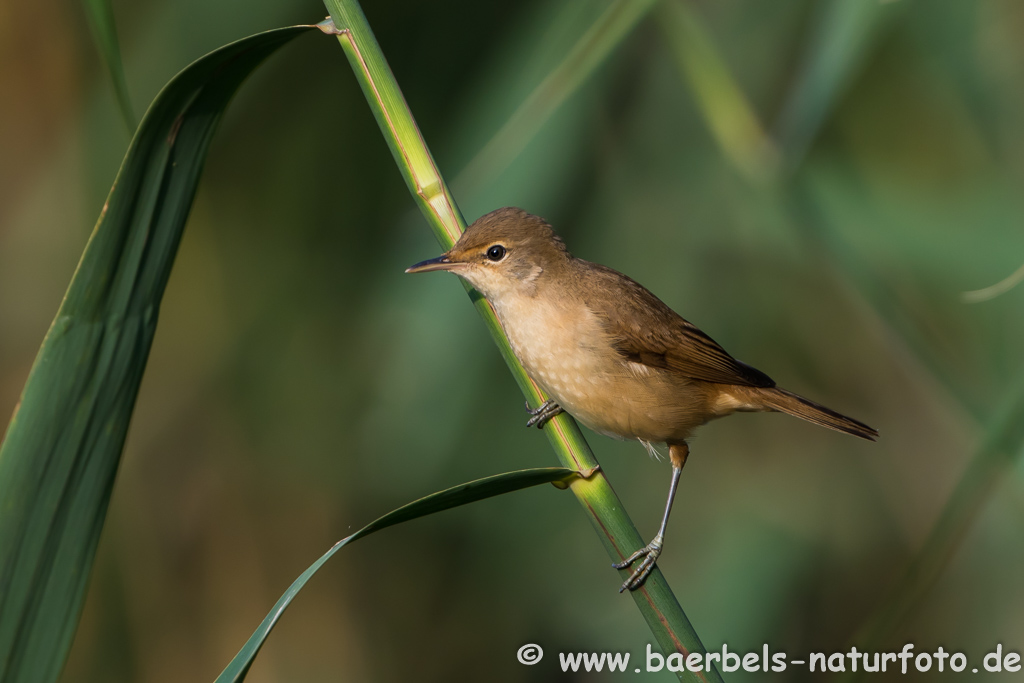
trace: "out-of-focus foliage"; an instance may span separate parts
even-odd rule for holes
[[[120,42],[117,35],[116,22],[110,0],[83,0],[83,5],[98,49],[109,72],[112,84],[124,122],[129,132],[135,131],[137,123],[132,107],[120,51]]]
[[[864,444],[779,415],[741,415],[706,426],[693,446],[661,565],[708,648],[838,652],[848,645],[924,540],[1024,369],[1024,287],[979,304],[964,304],[960,294],[1002,281],[1023,263],[1024,7],[1010,0],[898,3],[892,16],[877,22],[790,177],[778,184],[752,185],[715,143],[653,13],[492,185],[457,199],[468,217],[512,203],[550,218],[575,253],[633,275],[735,354],[792,388],[880,428],[879,444]],[[217,139],[169,288],[86,607],[64,680],[165,681],[213,679],[292,579],[327,545],[407,499],[495,471],[553,464],[544,438],[524,428],[519,392],[452,278],[407,278],[401,269],[436,252],[334,40],[310,38],[286,49],[242,90]],[[360,561],[325,567],[280,623],[250,680],[531,680],[555,674],[553,662],[522,668],[513,657],[523,642],[539,642],[548,651],[643,651],[649,636],[572,499],[530,490],[408,525],[362,543]],[[6,3],[0,22],[0,165],[0,407],[10,412],[128,142],[105,73],[72,5]],[[455,0],[441,5],[388,0],[364,9],[445,175],[457,174],[574,42],[593,3],[582,0],[513,4]],[[884,646],[961,649],[977,660],[996,644],[1024,648],[1020,465],[1014,465],[992,492],[932,589]],[[319,2],[114,2],[128,81],[137,110],[187,61],[244,34],[321,17]],[[808,0],[757,2],[691,3],[766,130],[777,131],[826,9]],[[639,447],[594,436],[591,441],[618,493],[646,534],[655,531],[669,472]]]

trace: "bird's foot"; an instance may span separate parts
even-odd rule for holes
[[[643,559],[635,569],[629,578],[625,581],[620,589],[620,593],[626,590],[634,591],[641,587],[655,567],[656,562],[662,551],[664,540],[662,535],[658,534],[648,545],[635,552],[623,561],[612,565],[617,570],[625,569],[630,566],[638,559],[642,557]]]
[[[538,429],[542,429],[548,421],[564,411],[554,400],[550,399],[535,409],[530,409],[528,402],[526,405],[526,410],[532,417],[527,421],[526,426],[529,427],[537,426]]]

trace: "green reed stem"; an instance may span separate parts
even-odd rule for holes
[[[323,31],[337,35],[388,144],[417,204],[442,247],[448,249],[466,227],[466,223],[430,153],[358,2],[354,0],[324,0],[332,19],[321,25]],[[575,470],[593,472],[589,477],[575,480],[570,487],[591,520],[611,558],[617,562],[645,544],[597,463],[592,451],[572,418],[564,414],[547,423],[545,431],[562,465]],[[700,640],[660,571],[656,568],[643,587],[631,595],[663,651],[681,653],[706,652]],[[540,405],[546,398],[515,357],[489,302],[470,289],[470,296],[516,380],[531,405]],[[679,679],[693,681],[722,681],[717,669],[700,672],[680,672]]]

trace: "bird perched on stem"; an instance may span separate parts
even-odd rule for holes
[[[613,269],[572,256],[547,222],[516,207],[496,210],[476,220],[445,255],[413,265],[406,273],[447,270],[465,279],[491,303],[515,353],[529,375],[552,398],[534,411],[527,425],[541,427],[564,410],[595,431],[611,436],[668,445],[672,474],[667,503],[658,533],[649,544],[614,567],[622,570],[640,560],[620,590],[635,590],[647,579],[663,549],[665,531],[680,475],[689,453],[687,442],[695,429],[710,420],[739,412],[780,411],[828,428],[870,440],[879,436],[871,427],[776,386],[768,375],[731,357],[722,347],[635,281]]]

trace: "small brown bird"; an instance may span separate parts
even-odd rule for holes
[[[492,304],[514,351],[527,373],[552,398],[533,412],[527,425],[540,427],[564,410],[596,432],[623,439],[637,439],[650,449],[652,443],[667,443],[673,470],[668,499],[659,531],[651,542],[614,567],[621,570],[642,559],[620,590],[635,590],[646,580],[663,548],[665,531],[681,471],[689,453],[687,441],[695,429],[708,421],[735,412],[780,411],[829,428],[874,441],[879,434],[869,426],[780,388],[764,373],[731,357],[712,338],[684,319],[634,280],[608,267],[573,257],[545,220],[511,206],[491,212],[475,221],[445,255],[408,267],[407,273],[447,270],[465,279]]]

